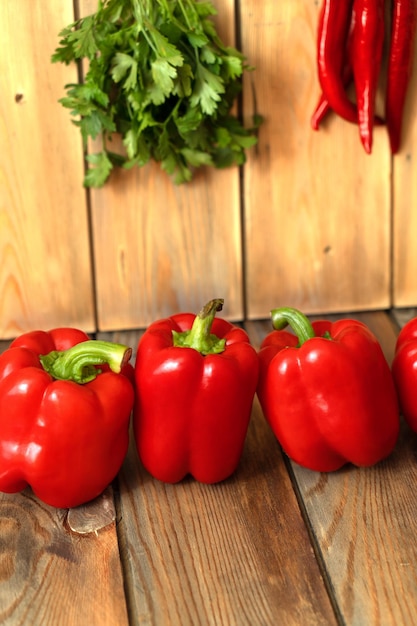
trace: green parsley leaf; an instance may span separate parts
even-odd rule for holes
[[[241,76],[243,72],[243,67],[242,60],[236,56],[231,55],[229,56],[224,56],[223,59],[224,67],[226,68],[227,74],[228,79],[232,79],[232,80]]]
[[[177,95],[181,99],[187,98],[191,95],[192,91],[192,86],[191,86],[193,75],[191,66],[186,63],[177,69],[177,79],[175,82],[173,89],[173,95]]]
[[[84,185],[92,187],[102,187],[108,178],[113,167],[112,163],[104,150],[104,152],[86,155],[87,161],[95,166],[88,169],[84,179]]]
[[[218,36],[212,17],[217,13],[210,1],[188,0],[99,0],[96,12],[70,24],[59,32],[59,43],[51,58],[52,62],[72,63],[87,59],[84,82],[65,85],[65,96],[58,101],[70,111],[71,120],[80,130],[86,153],[91,139],[102,138],[103,152],[85,155],[89,166],[84,181],[85,186],[99,187],[105,183],[114,167],[140,167],[152,160],[158,162],[177,184],[191,180],[195,169],[202,166],[224,167],[243,164],[246,150],[255,144],[261,118],[257,115],[252,128],[245,128],[237,117],[230,113],[241,88],[241,78],[244,71],[251,69],[245,63],[245,57],[235,48],[225,45]],[[122,136],[123,154],[110,152],[107,148],[114,132]]]
[[[175,122],[178,130],[181,135],[187,134],[189,132],[197,129],[201,123],[203,116],[200,110],[192,107],[181,117],[177,116]]]
[[[131,128],[126,134],[123,142],[126,148],[128,156],[130,160],[125,161],[123,166],[128,169],[135,165],[142,166],[149,162],[151,155],[151,151],[143,135],[133,133],[135,132]]]
[[[169,95],[173,89],[174,85],[174,80],[177,76],[177,72],[176,68],[171,65],[168,61],[162,58],[158,58],[151,63],[152,76],[155,82],[155,83],[164,95],[165,97]]]
[[[134,89],[137,82],[137,75],[138,65],[136,60],[129,55],[122,52],[117,52],[114,57],[113,61],[114,63],[111,71],[111,75],[115,83],[119,83],[126,75],[128,72],[128,75],[124,82],[123,87],[128,90],[130,89]]]
[[[204,33],[196,33],[192,32],[187,35],[187,37],[191,45],[195,48],[201,48],[209,43],[209,39],[207,37]]]
[[[56,51],[52,58],[53,62],[64,60],[70,57],[70,49],[75,59],[80,59],[85,57],[89,59],[93,58],[97,51],[97,47],[94,36],[94,15],[90,15],[83,19],[75,22],[65,29],[61,31],[60,36],[62,35],[61,48]]]
[[[211,165],[213,164],[211,155],[210,155],[203,151],[193,150],[187,148],[181,149],[181,154],[185,157],[186,161],[192,166],[197,167],[204,165]]]
[[[152,38],[156,46],[158,55],[159,56],[169,61],[169,64],[176,66],[181,66],[183,63],[183,57],[175,45],[170,44],[167,38],[160,33],[156,30],[152,30]]]
[[[197,73],[195,85],[190,100],[192,106],[200,105],[202,111],[208,115],[212,115],[216,111],[217,105],[221,98],[221,95],[225,90],[222,80],[202,65],[200,63],[197,68]]]

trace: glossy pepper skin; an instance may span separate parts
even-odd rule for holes
[[[340,48],[339,53],[340,57],[338,61],[338,67],[333,70],[336,74],[337,91],[347,88],[353,77],[353,73],[351,57],[351,43],[355,25],[354,18],[355,14],[352,12],[346,41],[346,45]],[[325,59],[324,52],[326,44],[325,38],[327,34],[324,29],[324,19],[326,11],[329,11],[329,2],[324,2],[321,9],[319,20],[318,43],[318,52],[317,57],[319,70],[319,74],[325,72]],[[315,109],[311,118],[311,125],[314,130],[318,130],[321,123],[327,113],[332,110],[328,99],[324,92],[320,96]],[[358,118],[357,111],[352,103],[349,103],[349,121],[356,122]],[[352,5],[352,1],[347,4],[339,4],[339,12],[341,6],[346,12]],[[334,42],[334,46],[341,44],[340,40]],[[333,77],[328,76],[328,80],[333,81]],[[329,88],[326,84],[326,91],[329,92]],[[343,100],[348,97],[344,95]],[[321,81],[323,84],[323,75]],[[346,27],[344,26],[343,33]]]
[[[319,81],[325,98],[329,106],[341,117],[350,122],[357,123],[358,119],[358,112],[356,107],[349,99],[346,93],[345,88],[348,76],[347,64],[350,60],[346,57],[345,48],[351,26],[351,13],[353,0],[323,0],[319,16],[317,44],[317,64]]]
[[[312,129],[317,130],[327,112],[332,109],[341,117],[358,124],[360,139],[365,150],[369,155],[372,151],[374,125],[386,124],[392,153],[397,153],[400,144],[402,120],[406,95],[412,71],[417,23],[417,0],[327,0],[323,0],[318,22],[317,51],[318,77],[323,91],[311,118]],[[382,61],[384,44],[388,34],[385,30],[385,12],[392,7],[392,14],[385,103],[385,121],[375,113],[377,92],[384,65]],[[355,105],[349,100],[346,89],[353,76],[357,101]]]
[[[365,150],[369,155],[372,151],[374,118],[375,112],[375,100],[381,65],[385,29],[384,22],[384,0],[354,0],[353,9],[355,13],[355,25],[352,43],[352,63],[358,110],[358,119],[360,139]]]
[[[198,315],[182,313],[155,322],[149,326],[139,342],[135,366],[136,398],[133,423],[138,454],[144,466],[152,476],[166,483],[177,483],[189,474],[201,483],[216,483],[230,477],[238,466],[245,440],[258,378],[258,357],[244,330],[221,318],[214,317],[216,311],[221,310],[224,300],[218,299],[209,302]]]
[[[414,318],[406,323],[399,333],[396,344],[394,358],[392,364],[392,371],[399,399],[401,412],[411,429],[417,433],[417,318]]]
[[[13,341],[8,349],[0,355],[0,491],[13,494],[30,486],[39,499],[52,506],[66,508],[77,506],[97,497],[116,476],[127,452],[129,420],[134,399],[133,368],[128,362],[132,350],[126,346],[91,340],[80,329],[58,328],[50,331],[35,331],[24,334]]]
[[[262,342],[259,354],[260,364],[258,395],[265,416],[283,449],[289,457],[300,465],[315,471],[328,472],[336,470],[349,463],[359,466],[371,466],[388,456],[394,448],[399,432],[399,412],[397,396],[390,369],[378,342],[367,326],[356,320],[322,321],[312,323],[297,309],[284,308],[272,310],[273,331]],[[283,330],[289,323],[295,333]]]
[[[396,154],[400,148],[403,113],[414,60],[414,49],[417,26],[417,0],[394,0],[388,68],[386,98],[386,120],[392,154]]]
[[[327,114],[332,110],[328,100],[326,96],[322,93],[319,98],[315,108],[311,117],[311,126],[314,130],[319,131],[320,125]],[[347,87],[351,81],[353,77],[353,71],[351,67],[350,63],[346,62],[343,72],[342,77],[343,86]]]

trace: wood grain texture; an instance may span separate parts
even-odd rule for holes
[[[98,497],[91,501],[68,510],[66,521],[67,527],[74,533],[82,535],[93,533],[97,535],[99,531],[113,524],[116,520],[116,513],[114,504],[113,491],[109,485]]]
[[[344,623],[352,625],[382,626],[414,623],[417,607],[417,554],[415,545],[416,517],[415,483],[416,479],[415,459],[417,443],[414,435],[403,429],[397,448],[389,459],[372,468],[348,468],[333,474],[321,475],[294,466],[294,473],[301,493],[301,497],[314,530],[339,608],[344,617]]]
[[[186,187],[175,187],[165,174],[155,164],[138,171],[115,174],[108,187],[92,192],[98,319],[99,330],[105,330],[144,327],[157,318],[167,316],[179,311],[198,312],[205,303],[213,297],[223,297],[225,301],[225,316],[242,319],[242,273],[239,228],[239,203],[237,179],[231,180],[237,173],[229,171],[200,174]]]
[[[239,173],[236,167],[221,171],[208,169],[198,171],[193,182],[176,187],[170,178],[154,163],[138,170],[113,172],[110,181],[101,189],[91,191],[92,216],[97,294],[98,323],[101,331],[143,327],[156,317],[163,317],[180,310],[199,311],[205,302],[214,297],[223,297],[225,301],[225,316],[240,320],[243,316],[241,233],[239,185]],[[219,10],[217,21],[219,33],[226,42],[234,43],[234,23],[233,0],[215,2]],[[85,15],[96,9],[96,1],[80,0],[81,13]]]
[[[292,472],[301,506],[311,527],[313,543],[328,575],[341,623],[353,626],[392,626],[400,624],[414,624],[417,607],[417,550],[414,538],[417,530],[417,506],[415,496],[417,437],[403,423],[400,437],[394,453],[386,460],[371,468],[358,468],[349,465],[339,471],[327,474],[312,472],[291,462]],[[396,336],[395,326],[386,314],[379,312],[348,315],[367,323],[379,340],[389,363],[392,361]],[[259,323],[257,327],[251,326],[251,334],[258,342],[271,327]]]
[[[411,308],[406,308],[392,309],[390,312],[391,316],[398,326],[401,328],[410,320],[415,317],[417,317],[417,308],[413,307]]]
[[[393,307],[409,307],[417,305],[417,247],[416,243],[417,225],[417,160],[417,117],[415,113],[417,106],[417,44],[414,51],[414,67],[405,105],[402,134],[402,140],[399,153],[393,159],[393,281]]]
[[[5,626],[25,626],[29,624],[35,626],[78,626],[85,623],[94,626],[127,626],[128,622],[115,524],[106,525],[102,530],[88,533],[83,532],[75,533],[70,530],[66,521],[67,510],[51,508],[42,503],[27,490],[19,494],[0,494],[0,622]],[[101,519],[96,503],[94,503],[96,516]]]
[[[238,471],[231,479],[217,485],[202,485],[190,479],[171,485],[156,481],[141,467],[133,442],[120,476],[120,522],[118,526],[131,623],[180,626],[213,625],[238,626],[275,624],[315,626],[337,624],[281,454],[256,400],[244,453]]]
[[[71,124],[58,99],[64,95],[64,84],[78,80],[76,68],[50,64],[50,57],[58,43],[58,32],[73,20],[72,3],[65,0],[35,4],[30,0],[3,0],[0,4],[0,18],[2,25],[2,54],[0,60],[0,142],[2,147],[0,161],[0,338],[10,338],[26,330],[63,325],[78,325],[89,331],[94,329],[93,289],[90,259],[88,219],[85,194],[82,185],[83,160],[78,130]]]
[[[328,312],[387,307],[390,302],[390,161],[386,132],[381,128],[375,129],[373,155],[366,155],[360,143],[357,127],[331,115],[318,133],[310,128],[310,118],[319,95],[316,67],[316,32],[319,2],[302,0],[276,3],[272,0],[240,0],[242,49],[256,67],[256,71],[244,80],[244,114],[248,122],[255,108],[265,116],[265,122],[260,129],[258,149],[250,153],[244,172],[246,289],[248,318],[265,318],[273,306],[294,306],[308,312]]]

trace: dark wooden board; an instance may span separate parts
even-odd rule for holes
[[[112,493],[109,489],[97,500],[84,507],[68,511],[47,506],[39,501],[29,489],[19,494],[0,494],[0,623],[4,626],[58,626],[77,626],[81,624],[92,626],[123,626],[128,624],[127,613],[116,531]]]

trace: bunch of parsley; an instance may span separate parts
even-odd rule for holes
[[[158,162],[177,184],[191,180],[194,168],[205,165],[221,168],[245,162],[245,150],[256,143],[256,131],[261,118],[255,117],[253,128],[246,129],[230,111],[241,88],[241,76],[248,67],[242,54],[234,48],[226,46],[220,40],[211,17],[217,13],[211,3],[192,0],[99,0],[97,12],[78,20],[61,31],[59,45],[52,57],[52,62],[70,63],[87,59],[87,69],[83,83],[65,85],[66,95],[59,101],[72,112],[73,122],[79,127],[86,150],[89,138],[102,137],[102,151],[87,155],[89,166],[84,181],[85,186],[100,187],[105,183],[115,165],[127,168],[142,166],[151,160]],[[123,139],[124,155],[109,150],[113,133],[119,133]]]

